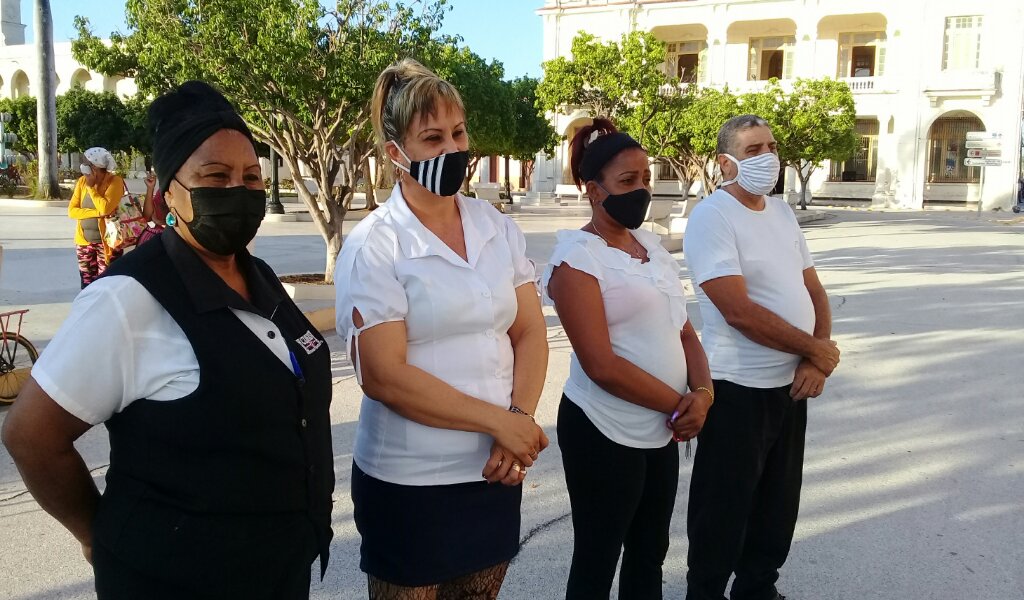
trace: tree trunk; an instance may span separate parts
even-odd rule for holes
[[[325,157],[309,165],[318,183],[318,191],[315,195],[310,192],[301,176],[297,154],[292,148],[280,154],[287,163],[294,178],[296,192],[313,218],[314,225],[326,243],[326,259],[325,282],[332,283],[335,262],[342,243],[342,230],[346,210],[343,204],[333,197],[331,187],[333,176],[327,163],[329,159]],[[320,174],[326,172],[326,177]]]
[[[364,177],[364,189],[366,196],[366,209],[372,211],[378,207],[374,191],[375,187],[374,174],[370,166],[368,155],[363,158],[361,170]]]
[[[504,157],[505,175],[505,190],[508,202],[511,202],[512,197],[510,187],[510,159],[509,155]]]
[[[324,277],[325,282],[333,283],[337,257],[341,250],[343,241],[341,227],[339,226],[336,231],[332,230],[329,236],[325,239],[326,245],[326,265]]]
[[[811,168],[807,168],[805,173],[804,169],[800,168],[796,169],[801,184],[801,188],[800,192],[801,196],[800,201],[800,206],[801,210],[806,210],[809,202],[808,197],[808,185],[810,177],[813,171]]]
[[[467,173],[466,177],[464,181],[464,193],[468,193],[470,190],[470,181],[474,175],[479,162],[480,158],[479,156],[473,156],[470,161],[467,169]]]
[[[50,0],[36,0],[36,8],[34,20],[39,81],[37,108],[38,133],[37,137],[39,169],[38,174],[38,190],[42,199],[60,199],[58,172],[56,109],[56,79],[54,58],[52,14]]]
[[[530,160],[528,161],[520,161],[521,163],[522,176],[524,183],[524,189],[531,191],[533,190],[532,185],[532,176],[534,172],[536,164],[536,160]]]

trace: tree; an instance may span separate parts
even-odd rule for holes
[[[15,151],[35,156],[38,145],[38,126],[37,101],[35,97],[29,96],[22,96],[15,99],[4,98],[0,100],[0,112],[5,112],[12,115],[12,121],[5,126],[6,130],[16,134],[17,140],[12,147]]]
[[[38,192],[42,199],[60,199],[60,193],[58,177],[56,108],[56,76],[54,58],[52,13],[49,0],[36,0],[36,7],[34,23],[36,35],[36,45],[39,80],[39,100],[37,104],[37,120],[38,124],[37,143],[39,165],[38,176]]]
[[[544,114],[538,107],[537,89],[539,82],[537,78],[521,77],[507,83],[511,107],[511,121],[513,125],[506,154],[506,194],[511,196],[510,183],[508,179],[509,167],[508,158],[520,161],[523,171],[523,176],[527,182],[531,181],[537,154],[542,152],[551,157],[560,140],[558,134]]]
[[[642,144],[649,154],[654,164],[665,165],[671,168],[679,181],[684,200],[687,195],[691,184],[697,175],[696,162],[690,159],[691,151],[689,131],[684,127],[683,112],[689,108],[694,98],[688,93],[672,93],[650,100],[628,115],[623,121],[623,128]]]
[[[257,138],[274,148],[297,177],[304,165],[315,185],[315,193],[303,185],[295,185],[326,245],[325,281],[332,281],[336,257],[341,248],[343,220],[353,188],[370,153],[369,101],[377,74],[400,57],[419,54],[432,39],[445,13],[448,0],[424,0],[413,7],[380,0],[336,0],[329,11],[316,0],[222,0],[214,3],[197,0],[128,0],[125,8],[129,35],[111,34],[109,46],[93,34],[86,19],[77,17],[78,39],[72,44],[76,60],[101,73],[135,78],[141,92],[156,95],[188,79],[202,79],[221,88],[239,108]],[[340,187],[335,182],[340,172],[343,176]]]
[[[693,90],[685,109],[679,113],[680,135],[684,136],[688,143],[682,156],[684,161],[697,176],[701,182],[703,196],[709,195],[719,183],[721,175],[717,167],[717,139],[720,128],[728,119],[739,114],[738,98],[726,89],[721,90],[707,87]]]
[[[58,147],[61,152],[70,152],[81,151],[94,146],[104,147],[114,153],[131,150],[133,145],[125,105],[118,96],[111,92],[96,93],[79,87],[74,87],[57,99],[56,110],[59,135]]]
[[[601,42],[593,35],[585,32],[577,35],[572,41],[572,58],[559,57],[543,64],[544,76],[537,89],[539,105],[546,112],[567,113],[573,108],[582,108],[594,116],[604,116],[617,119],[643,99],[657,95],[661,87],[670,82],[664,71],[665,44],[648,32],[633,31],[621,37],[621,42]]]
[[[819,79],[796,79],[789,93],[775,80],[770,81],[764,91],[745,95],[743,99],[744,108],[764,118],[771,124],[774,137],[778,143],[780,162],[795,169],[801,184],[800,207],[805,210],[808,202],[808,182],[814,171],[821,167],[825,160],[841,161],[850,158],[856,151],[859,141],[855,132],[856,110],[852,94],[847,84],[827,78]]]
[[[464,47],[458,47],[453,39],[445,38],[430,45],[424,57],[424,62],[440,76],[450,82],[459,92],[463,100],[466,113],[466,125],[469,136],[471,158],[464,185],[467,190],[481,158],[505,154],[513,131],[511,118],[512,108],[507,86],[504,81],[504,66],[498,61],[488,61]]]

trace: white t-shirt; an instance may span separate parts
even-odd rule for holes
[[[697,294],[703,320],[702,343],[709,360],[712,377],[748,387],[761,388],[781,387],[792,383],[800,357],[758,344],[728,324],[721,313],[700,287],[707,281],[724,276],[743,276],[751,301],[773,312],[792,325],[811,334],[815,324],[814,308],[803,278],[803,271],[814,266],[806,242],[792,209],[782,200],[768,196],[764,210],[750,210],[726,191],[718,189],[696,206],[689,218],[684,238],[684,253]]]
[[[70,314],[32,368],[32,376],[46,393],[60,406],[76,417],[92,425],[100,424],[139,399],[166,401],[183,398],[197,389],[200,380],[199,365],[191,344],[178,324],[156,299],[134,278],[126,276],[108,276],[99,279],[80,292],[72,304]],[[288,349],[280,330],[273,322],[253,313],[231,308],[232,313],[291,370],[292,365]]]
[[[564,263],[596,278],[600,286],[611,345],[616,355],[629,361],[683,395],[687,386],[687,368],[680,333],[687,320],[685,294],[679,276],[679,265],[661,245],[659,235],[637,229],[632,233],[648,252],[649,261],[644,263],[617,249],[609,247],[600,237],[581,230],[559,230],[552,257],[542,279],[547,304],[553,303],[547,293],[547,286],[554,268]],[[624,400],[607,392],[589,378],[573,351],[570,361],[570,373],[564,389],[565,396],[578,405],[604,436],[619,444],[637,448],[655,448],[664,446],[671,438],[671,431],[666,427],[666,414]]]
[[[345,338],[348,349],[361,332],[384,322],[405,321],[407,333],[407,362],[472,397],[507,409],[511,404],[514,357],[508,332],[518,312],[516,287],[534,282],[535,268],[525,255],[525,237],[514,223],[486,202],[457,195],[468,259],[464,260],[432,233],[414,216],[397,185],[388,201],[353,228],[339,256],[335,274],[337,331]],[[381,403],[364,395],[356,434],[354,461],[365,473],[380,480],[406,485],[440,485],[479,481],[494,439],[486,434],[435,428],[404,418]],[[352,321],[353,308],[357,308],[365,324],[357,330]]]

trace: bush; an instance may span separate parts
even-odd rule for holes
[[[38,160],[33,160],[26,163],[25,164],[22,170],[22,177],[28,189],[28,195],[32,198],[37,198],[39,195],[39,188],[38,183],[39,167]]]
[[[18,187],[17,182],[5,173],[0,173],[0,195],[11,199],[17,191]]]

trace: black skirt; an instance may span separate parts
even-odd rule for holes
[[[490,484],[485,481],[433,486],[411,486],[385,482],[367,475],[353,462],[352,491],[355,524],[362,538],[360,569],[373,577],[396,585],[414,587],[439,584],[511,560],[519,551],[522,487]]]

